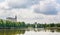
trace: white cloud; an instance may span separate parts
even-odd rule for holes
[[[43,0],[43,1],[41,1],[39,0],[37,1],[37,0],[35,0],[35,1],[34,0],[29,0],[28,2],[27,0],[24,1],[24,0],[12,0],[12,1],[11,0],[8,0],[8,1],[6,0],[5,2],[2,2],[0,3],[0,16],[1,18],[6,18],[6,17],[9,17],[9,16],[14,17],[16,13],[18,17],[18,21],[23,21],[29,23],[30,22],[30,23],[39,22],[39,23],[52,23],[52,22],[60,22],[60,4],[57,3],[55,0]],[[57,13],[56,15],[52,15],[50,14],[50,15],[46,15],[44,13],[47,13],[46,10],[49,10],[49,6],[51,6],[51,9],[50,10],[52,9],[53,10],[55,11],[55,9],[58,11],[56,12]],[[27,8],[23,8],[23,7],[22,8],[18,8],[20,5],[25,5],[26,3],[29,3],[27,4]],[[35,13],[35,10],[34,9],[37,9],[39,11],[40,10],[41,12],[39,12],[39,14],[38,13]],[[14,6],[17,6],[18,9],[12,8],[12,9],[10,8],[11,6],[14,7]],[[34,1],[34,4],[30,3]],[[50,12],[54,14],[55,12]],[[33,4],[31,6],[28,5]],[[54,8],[56,8],[54,9]],[[38,1],[39,1],[39,2]],[[17,2],[18,2],[18,3]],[[38,2],[38,3],[37,3]],[[37,4],[36,3],[37,3]],[[9,6],[10,5],[10,6]],[[48,7],[47,6],[48,6]],[[41,9],[41,10],[40,9]]]
[[[41,0],[7,0],[8,4],[11,8],[25,8],[29,7],[34,4],[36,4]]]
[[[57,3],[55,1],[49,0],[43,0],[45,1],[40,1],[40,3],[32,6],[35,11],[35,13],[41,13],[47,15],[53,15],[57,14],[58,11],[56,9]]]

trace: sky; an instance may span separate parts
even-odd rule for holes
[[[8,17],[14,17],[16,14],[18,18],[16,19],[21,22],[22,21],[26,22],[27,23],[32,23],[36,22],[41,23],[59,23],[60,21],[60,0],[0,0],[0,18],[2,19],[6,19]]]

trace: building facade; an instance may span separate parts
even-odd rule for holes
[[[14,17],[16,18],[9,17],[5,18],[10,21],[17,22],[17,16]]]

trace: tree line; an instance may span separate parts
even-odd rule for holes
[[[42,28],[53,27],[60,27],[60,23],[50,23],[46,24],[45,22],[45,24],[41,24],[36,22],[31,24],[30,23],[26,24],[25,22],[14,22],[6,20],[4,20],[0,19],[0,28]],[[36,26],[37,24],[37,27]]]

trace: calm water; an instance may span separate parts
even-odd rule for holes
[[[41,28],[37,29],[0,29],[0,35],[60,35],[60,29],[44,29]]]

